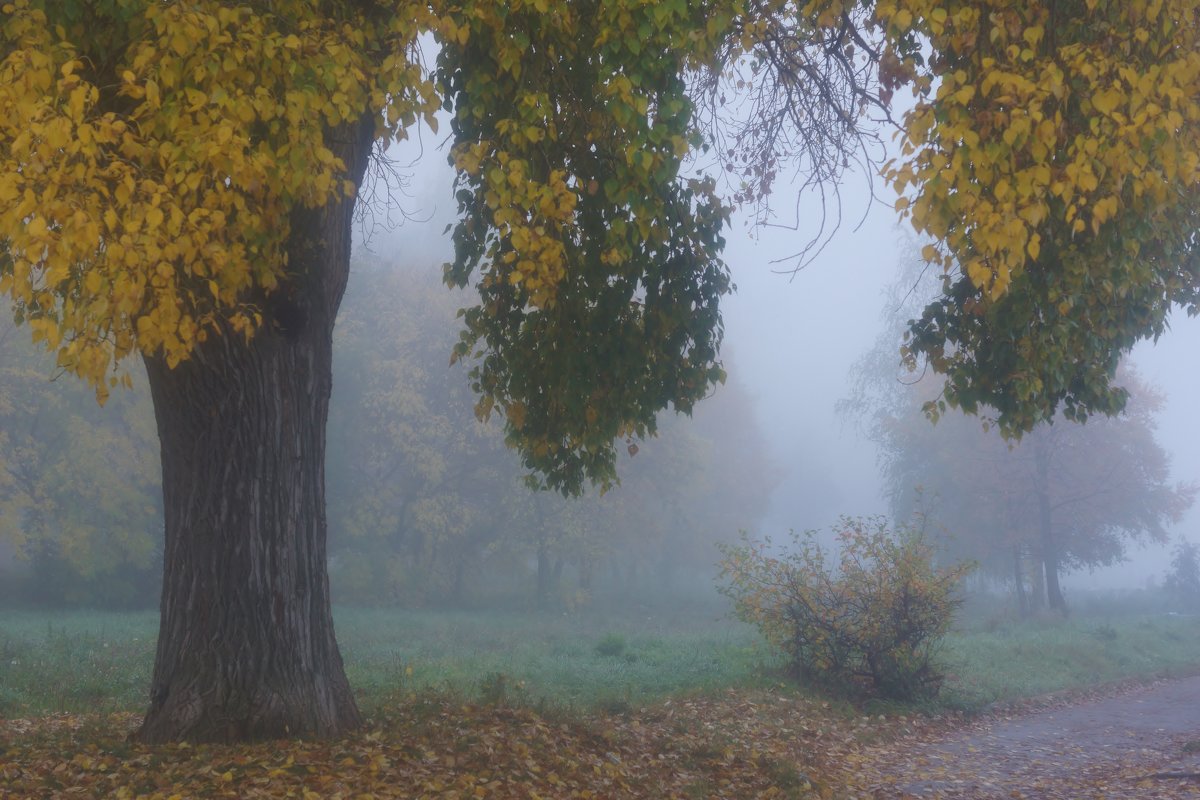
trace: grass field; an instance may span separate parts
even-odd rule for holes
[[[336,611],[336,624],[349,676],[367,713],[396,698],[426,692],[560,709],[623,711],[673,695],[713,693],[728,688],[780,685],[779,660],[765,650],[754,630],[714,613],[708,615],[617,617],[600,614],[553,615],[345,609]],[[940,706],[973,711],[992,703],[1135,676],[1200,669],[1200,618],[1142,616],[994,625],[957,632],[947,639],[944,653],[950,675]],[[0,717],[36,716],[51,712],[102,712],[140,709],[144,704],[153,659],[156,613],[46,612],[0,612]]]

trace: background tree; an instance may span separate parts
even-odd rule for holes
[[[930,278],[911,276],[894,287],[887,305],[887,332],[881,336],[874,350],[855,366],[856,395],[841,407],[865,420],[867,433],[877,443],[894,513],[902,519],[920,510],[943,532],[942,546],[953,558],[977,560],[992,576],[1012,580],[1019,604],[1025,611],[1027,573],[1032,565],[1034,590],[1029,602],[1065,612],[1067,607],[1058,578],[1066,570],[1112,564],[1122,559],[1129,539],[1167,540],[1167,523],[1178,520],[1195,499],[1195,485],[1170,483],[1169,456],[1154,437],[1155,417],[1163,399],[1127,367],[1118,376],[1133,398],[1119,415],[1075,423],[1062,416],[1037,426],[1018,441],[1004,439],[999,429],[958,413],[945,413],[931,426],[922,411],[941,387],[931,376],[918,380],[896,378],[900,368],[893,344],[905,312],[919,305]],[[911,294],[897,298],[905,287]]]
[[[360,601],[372,590],[413,604],[453,596],[478,553],[503,532],[505,495],[519,490],[519,467],[505,446],[499,425],[474,419],[475,398],[457,370],[449,368],[449,357],[457,336],[456,312],[463,299],[446,291],[432,271],[362,260],[356,264],[357,284],[351,288],[336,336],[338,389],[333,400],[329,464],[330,517],[340,561],[354,563],[368,574],[351,583],[360,587]]]
[[[1200,608],[1200,548],[1195,543],[1181,537],[1175,546],[1170,568],[1165,577],[1164,588],[1178,606],[1188,611]]]
[[[1112,564],[1123,559],[1128,540],[1142,538],[1161,543],[1168,539],[1168,523],[1178,520],[1194,500],[1195,486],[1170,483],[1169,457],[1154,437],[1154,414],[1159,400],[1126,370],[1121,381],[1135,395],[1120,416],[1074,423],[1061,417],[1026,434],[1018,443],[1005,441],[996,429],[984,430],[976,420],[948,414],[932,428],[923,417],[917,395],[907,420],[897,420],[894,433],[885,444],[884,468],[898,514],[926,501],[932,518],[944,527],[955,548],[988,565],[993,574],[1012,576],[1018,597],[1022,597],[1026,558],[1033,559],[1035,591],[1031,599],[1035,607],[1044,600],[1052,610],[1067,611],[1059,579],[1066,570]]]
[[[574,604],[596,594],[645,594],[653,586],[663,590],[673,574],[708,576],[718,556],[714,543],[741,528],[755,528],[773,484],[753,406],[736,380],[727,382],[690,418],[666,416],[658,436],[628,449],[619,486],[578,497],[523,492],[523,470],[495,421],[472,420],[475,398],[445,363],[458,335],[456,314],[459,298],[446,292],[432,273],[413,268],[359,262],[337,332],[337,385],[332,404],[328,466],[334,578],[344,600],[414,604],[479,601],[463,593],[464,582],[498,593],[520,592],[543,607]]]
[[[17,561],[3,580],[6,595],[20,596],[39,603],[124,606],[145,604],[154,595],[161,567],[161,497],[152,411],[146,391],[125,393],[114,399],[111,409],[100,410],[86,387],[71,381],[53,379],[57,372],[51,359],[33,347],[11,321],[0,319],[0,539],[13,544]]]
[[[736,381],[730,381],[693,419],[667,419],[658,436],[628,460],[623,482],[608,492],[568,498],[525,491],[519,459],[505,444],[499,424],[472,419],[475,399],[447,360],[457,336],[456,311],[460,298],[446,291],[434,271],[359,259],[335,337],[337,390],[332,397],[327,464],[334,600],[351,604],[454,605],[487,602],[559,608],[618,597],[641,603],[660,599],[675,579],[707,578],[717,557],[713,543],[741,528],[756,528],[772,483],[754,410]],[[53,364],[9,324],[0,340],[3,407],[0,422],[4,461],[0,476],[0,541],[21,543],[24,558],[18,571],[1,564],[5,594],[39,603],[150,604],[156,600],[161,493],[149,396],[141,380],[100,409],[83,385],[54,379]]]

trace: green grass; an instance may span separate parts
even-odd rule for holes
[[[336,625],[350,679],[368,713],[406,694],[444,691],[463,698],[547,705],[555,708],[623,711],[679,693],[703,693],[778,682],[779,661],[767,653],[752,628],[713,615],[619,617],[593,613],[568,616],[501,613],[337,609]],[[951,676],[938,707],[974,710],[994,703],[1134,676],[1200,668],[1200,618],[1141,616],[998,625],[955,633],[947,639],[944,652]],[[87,712],[142,709],[149,682],[158,617],[155,613],[45,612],[0,612],[0,716],[31,716],[54,712]]]
[[[156,613],[48,612],[41,613],[0,611],[0,717],[51,712],[113,711],[140,708],[145,702],[153,660],[158,621]]]
[[[350,679],[368,707],[391,694],[436,689],[472,697],[505,694],[506,699],[565,707],[619,707],[643,704],[674,693],[711,690],[763,682],[764,660],[773,661],[751,628],[725,619],[622,618],[588,614],[565,616],[511,613],[364,611],[343,611],[337,615],[336,624]],[[609,653],[612,641],[624,641],[620,653]]]
[[[678,693],[709,691],[768,682],[775,662],[750,627],[712,615],[682,619],[663,616],[634,618],[587,614],[573,616],[435,611],[366,610],[342,608],[335,611],[335,624],[349,678],[367,711],[400,695],[426,691],[446,692],[463,697],[550,705],[560,708],[628,708]],[[156,613],[46,612],[0,612],[0,717],[52,713],[142,709],[149,684],[157,625]],[[614,641],[625,643],[619,653],[608,654]]]
[[[996,703],[1002,704],[1026,697],[1106,683],[1124,678],[1200,671],[1200,618],[1159,615],[1139,615],[1123,617],[1074,617],[1067,620],[1047,620],[993,625],[986,629],[959,631],[946,639],[944,653],[951,677],[943,691],[942,704],[972,710]]]

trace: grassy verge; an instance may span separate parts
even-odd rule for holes
[[[621,710],[675,694],[767,683],[774,663],[751,628],[719,617],[611,617],[592,613],[572,616],[495,613],[337,609],[335,621],[348,675],[368,713],[402,696],[431,691],[465,698],[572,709]],[[150,613],[59,612],[0,612],[0,717],[31,716],[54,712],[110,712],[143,708],[153,660],[158,615]]]
[[[339,613],[336,624],[350,679],[368,709],[396,694],[436,690],[473,698],[576,709],[605,708],[618,711],[678,693],[712,691],[734,686],[760,684],[774,663],[751,628],[729,620],[698,617],[613,617],[587,614],[574,616],[449,612],[405,612],[374,610]]]
[[[752,628],[714,616],[610,617],[595,613],[570,616],[520,614],[338,609],[337,626],[349,676],[366,711],[375,712],[398,698],[433,691],[463,698],[574,710],[624,711],[668,697],[777,683],[778,661],[765,651]],[[955,633],[945,643],[950,676],[938,708],[976,710],[991,704],[1124,678],[1200,668],[1200,618],[1146,616],[1001,625]],[[0,717],[35,716],[53,712],[103,712],[141,709],[149,682],[157,623],[156,614],[0,612]]]
[[[940,702],[945,706],[976,710],[996,703],[1003,704],[1033,696],[1107,683],[1125,678],[1189,672],[1200,669],[1200,618],[1160,615],[1141,615],[1124,617],[1077,617],[1071,619],[1002,624],[983,629],[959,631],[946,639],[945,658],[951,673]]]
[[[43,613],[0,611],[0,717],[38,715],[53,712],[105,712],[137,709],[145,704],[153,661],[158,621],[156,613],[54,612]]]

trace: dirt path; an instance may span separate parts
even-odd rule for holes
[[[937,739],[880,749],[878,769],[889,777],[867,789],[877,798],[966,798],[977,800],[1020,798],[1043,800],[1099,798],[1200,798],[1200,691],[1200,676],[1129,688],[1106,697],[1020,713],[990,717]]]

